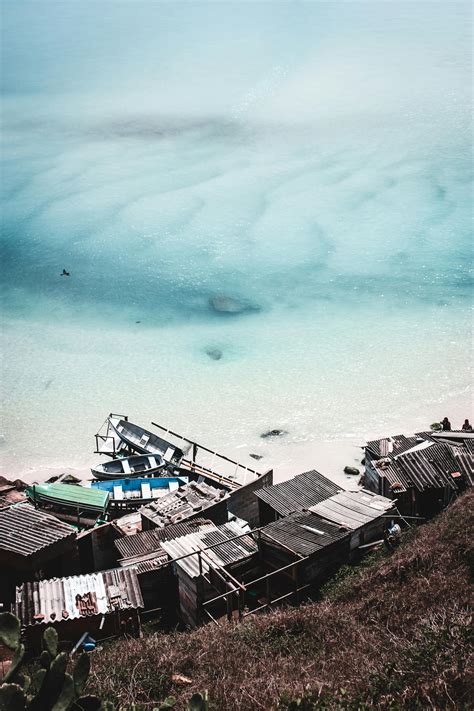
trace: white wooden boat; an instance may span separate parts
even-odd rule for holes
[[[90,470],[96,479],[103,480],[122,478],[141,478],[146,477],[159,476],[161,471],[166,467],[166,463],[159,453],[147,455],[134,455],[129,457],[113,459],[97,465]]]
[[[158,453],[164,459],[166,463],[178,463],[183,456],[183,451],[155,434],[148,431],[137,425],[122,419],[118,421],[110,419],[109,421],[111,426],[118,436],[129,448],[138,453],[143,454],[154,454]]]

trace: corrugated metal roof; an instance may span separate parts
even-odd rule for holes
[[[132,567],[139,573],[154,570],[160,566],[167,563],[169,559],[167,554],[160,546],[157,550],[147,553],[122,559],[118,561],[120,567]]]
[[[339,526],[343,526],[351,530],[355,530],[379,518],[395,506],[394,501],[366,490],[355,491],[340,493],[310,508],[310,511]]]
[[[222,489],[218,489],[202,482],[192,482],[181,487],[176,491],[166,495],[159,499],[139,509],[141,515],[153,521],[156,526],[163,526],[176,523],[223,500],[229,495]]]
[[[242,527],[234,521],[218,527],[214,530],[191,534],[161,543],[162,547],[176,564],[191,577],[198,577],[200,574],[199,555],[188,555],[193,552],[204,551],[201,557],[202,565],[202,572],[207,573],[210,567],[218,569],[243,560],[257,553],[257,545],[250,535],[234,540],[228,540],[244,533]],[[223,544],[206,551],[208,547],[217,543]],[[176,560],[187,555],[189,556],[178,561]]]
[[[261,529],[262,543],[267,538],[268,542],[280,544],[294,553],[304,557],[309,556],[330,545],[345,538],[349,541],[349,534],[347,530],[343,530],[338,526],[323,519],[311,512],[293,514],[267,525]]]
[[[125,536],[114,541],[115,546],[122,558],[128,558],[134,556],[138,556],[159,550],[162,541],[168,540],[207,529],[215,528],[214,524],[208,520],[199,518],[184,522],[170,525],[160,529],[156,528],[131,535]]]
[[[464,445],[471,454],[474,454],[474,440],[472,439],[467,439],[464,441]]]
[[[16,589],[16,596],[14,611],[24,625],[55,622],[83,617],[92,614],[107,614],[121,609],[140,608],[144,606],[136,572],[132,569],[119,568],[91,574],[24,583]]]
[[[76,532],[73,527],[59,520],[50,514],[36,509],[27,503],[22,503],[0,510],[0,549],[25,557],[36,554],[60,542],[75,538]]]
[[[282,516],[286,516],[294,512],[308,509],[312,506],[340,492],[342,488],[315,470],[310,470],[278,484],[258,490],[254,493],[260,500],[266,503]]]
[[[467,483],[472,486],[474,485],[474,450],[471,452],[468,447],[448,446],[455,461],[459,466],[459,471],[465,478]]]
[[[410,449],[418,444],[421,438],[425,439],[421,434],[408,437],[402,434],[396,435],[367,442],[366,447],[376,458],[383,457],[394,457]]]
[[[43,501],[53,503],[64,506],[79,507],[90,510],[99,511],[105,510],[109,500],[109,493],[107,492],[73,484],[52,483],[50,484],[37,484],[33,485],[26,490],[28,497],[33,501]]]
[[[459,466],[451,453],[449,445],[434,442],[430,446],[414,451],[405,452],[389,460],[388,464],[381,462],[375,463],[380,476],[384,477],[390,482],[391,486],[400,485],[402,489],[416,488],[419,492],[431,488],[449,487],[454,490],[458,488],[455,479],[452,475],[459,471]]]
[[[406,482],[414,486],[421,491],[430,488],[448,487],[456,490],[457,488],[451,474],[457,471],[457,467],[451,455],[447,446],[433,444],[432,446],[421,451],[407,453],[396,458],[396,462],[403,473]]]

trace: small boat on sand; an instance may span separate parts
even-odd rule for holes
[[[159,454],[164,459],[166,463],[179,463],[183,455],[183,451],[155,434],[148,431],[137,425],[123,419],[117,421],[110,418],[109,423],[118,436],[129,448],[138,453],[143,454]]]
[[[126,479],[118,478],[106,481],[93,481],[88,483],[89,491],[100,492],[108,497],[108,512],[113,517],[138,508],[178,490],[188,482],[188,477],[157,477],[153,478]]]
[[[166,467],[166,463],[159,453],[146,455],[133,455],[129,457],[113,459],[97,465],[90,470],[96,479],[103,480],[122,478],[133,478],[159,476],[161,471]]]

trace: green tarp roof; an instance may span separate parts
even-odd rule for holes
[[[108,492],[72,484],[54,483],[49,484],[37,484],[30,487],[26,490],[28,497],[33,501],[47,501],[65,506],[102,511],[106,508],[109,498]]]

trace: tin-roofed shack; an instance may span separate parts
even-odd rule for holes
[[[17,588],[14,611],[25,628],[25,637],[28,644],[32,649],[40,649],[44,626],[48,624],[53,625],[57,631],[60,640],[74,643],[87,631],[95,640],[124,633],[138,634],[140,629],[139,609],[144,607],[137,576],[134,570],[121,568],[87,575],[58,578],[36,582],[26,582]]]
[[[19,503],[0,510],[0,598],[2,602],[10,602],[14,599],[15,587],[22,581],[37,580],[43,577],[77,572],[79,563],[77,557],[76,530],[71,526],[59,520],[52,515],[35,509],[27,503]]]
[[[296,512],[307,510],[312,506],[340,492],[342,488],[315,470],[311,470],[298,475],[291,479],[259,490],[255,492],[259,505],[259,518],[261,526]]]
[[[215,524],[205,519],[194,519],[185,522],[167,526],[160,529],[156,528],[132,535],[125,536],[114,541],[116,552],[119,557],[118,564],[122,567],[131,567],[136,571],[143,597],[145,609],[161,609],[163,621],[167,624],[176,624],[179,611],[177,579],[168,563],[169,559],[168,555],[162,547],[162,542],[174,539],[192,533],[212,530],[216,528]]]
[[[216,488],[202,482],[191,482],[140,509],[142,521],[142,530],[148,530],[156,527],[161,528],[167,525],[178,523],[198,517],[205,511],[205,516],[216,524],[225,523],[228,517],[227,508],[228,493],[223,489]]]
[[[350,550],[355,550],[362,546],[377,540],[383,539],[384,534],[388,527],[390,512],[395,509],[395,501],[366,490],[342,492],[311,507],[310,511],[325,520],[350,531]]]
[[[368,443],[366,447],[364,485],[369,490],[397,501],[397,506],[402,514],[430,518],[444,509],[458,493],[472,484],[472,471],[474,467],[474,460],[469,450],[469,438],[458,438],[455,444],[448,443],[447,438],[437,438],[434,434],[420,433],[412,439],[406,438],[413,446],[408,448],[391,446],[389,440],[399,440],[401,436]]]
[[[280,577],[286,578],[290,585],[289,590],[294,589],[296,600],[303,590],[322,583],[332,573],[349,560],[350,550],[350,532],[345,528],[324,520],[312,512],[301,512],[292,514],[269,524],[262,528],[258,539],[261,558],[271,570],[280,571]],[[283,581],[274,576],[272,583],[273,589],[278,583],[283,589]],[[271,594],[269,587],[267,595]]]
[[[221,597],[211,606],[205,606],[206,602],[216,597],[238,589],[240,580],[255,573],[257,569],[257,546],[251,535],[241,535],[245,532],[238,523],[232,522],[227,524],[207,530],[162,542],[161,546],[173,561],[178,581],[179,602],[181,617],[184,623],[192,627],[220,616],[227,612],[229,618],[232,613],[233,598],[231,594],[228,598]]]

